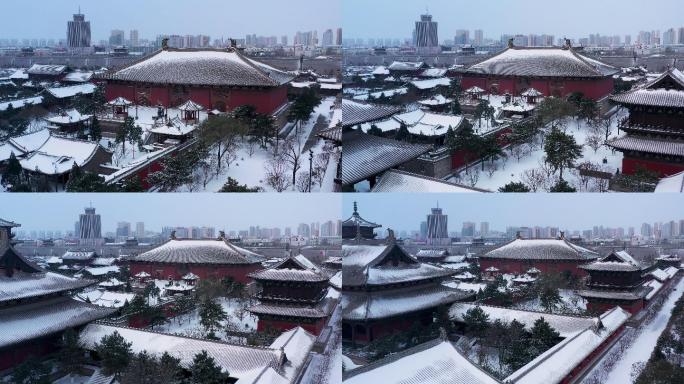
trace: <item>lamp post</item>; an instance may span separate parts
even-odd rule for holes
[[[312,176],[312,171],[313,155],[313,151],[311,148],[309,151],[309,161],[310,165],[309,178],[309,183],[308,192],[311,192]]]

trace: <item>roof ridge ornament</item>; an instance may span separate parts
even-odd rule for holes
[[[168,44],[169,40],[169,38],[168,37],[164,37],[162,40],[161,44],[161,49],[165,51],[168,50],[169,46]]]
[[[172,230],[170,235],[170,239],[175,240],[176,240],[176,230]]]
[[[395,231],[390,228],[387,228],[388,233],[387,242],[388,244],[392,244],[396,242],[396,238],[394,232]]]
[[[516,47],[514,45],[514,38],[509,38],[508,41],[508,48],[512,48]]]
[[[564,38],[565,42],[564,49],[571,50],[572,48],[572,43],[570,39],[566,38]]]

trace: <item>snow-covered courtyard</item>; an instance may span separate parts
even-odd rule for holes
[[[557,173],[549,177],[540,177],[539,174],[547,174],[549,168],[544,163],[545,154],[541,134],[535,142],[521,145],[510,146],[505,149],[506,157],[491,162],[485,161],[483,171],[481,163],[471,165],[467,172],[463,169],[458,173],[448,178],[449,181],[494,191],[511,182],[522,182],[528,185],[534,185],[538,192],[547,191],[554,183],[550,181],[558,177]],[[622,154],[603,144],[596,147],[595,140],[605,141],[605,136],[601,137],[598,132],[606,127],[592,127],[585,121],[568,120],[563,131],[575,138],[576,143],[583,146],[582,157],[575,162],[576,167],[584,163],[591,163],[591,170],[615,174],[622,166]],[[579,171],[575,169],[564,169],[563,178],[579,192],[595,192],[601,190],[606,191],[607,181],[601,184],[580,175]],[[612,140],[618,136],[617,123],[624,115],[618,113],[611,118],[608,140]]]

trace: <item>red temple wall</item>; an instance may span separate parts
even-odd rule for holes
[[[572,80],[568,79],[531,79],[500,77],[486,77],[468,74],[464,74],[461,84],[461,88],[465,90],[473,86],[477,86],[490,93],[493,84],[498,84],[498,94],[503,94],[508,92],[514,95],[518,95],[528,88],[532,87],[540,91],[546,96],[552,95],[552,89],[559,89],[561,93],[560,96],[564,97],[574,92],[581,92],[586,97],[596,100],[600,99],[612,93],[614,87],[614,83],[613,79],[609,77],[591,80],[587,79]]]
[[[298,326],[302,328],[308,332],[318,336],[322,331],[325,326],[327,320],[326,318],[322,318],[313,323],[300,323],[293,321],[269,319],[265,319],[259,318],[257,325],[257,331],[262,332],[270,329],[274,329],[285,332],[290,330]]]
[[[201,279],[230,277],[239,283],[246,284],[252,280],[246,275],[262,268],[260,264],[246,265],[198,265],[176,264],[143,263],[135,262],[131,262],[130,266],[131,276],[143,271],[150,274],[153,278],[164,279],[171,277],[176,280],[180,279],[184,275],[190,272],[194,273]]]
[[[599,357],[608,346],[611,345],[616,338],[621,335],[624,330],[624,324],[617,329],[586,357],[565,376],[560,382],[560,384],[569,384],[575,382],[575,378],[582,370],[591,365],[594,360]]]
[[[0,371],[2,371],[17,366],[30,358],[43,356],[58,351],[57,336],[49,339],[32,340],[27,343],[16,345],[6,349],[0,350]]]
[[[272,88],[236,88],[214,89],[206,87],[189,87],[157,86],[147,87],[115,83],[107,83],[105,89],[105,98],[110,101],[120,96],[134,102],[141,93],[145,94],[151,105],[161,104],[167,107],[176,107],[189,99],[198,103],[208,110],[216,109],[218,103],[224,103],[228,110],[244,105],[254,105],[258,113],[272,114],[287,102],[287,89],[285,85]]]
[[[684,171],[684,164],[677,164],[629,157],[625,156],[622,162],[622,172],[629,175],[634,174],[638,168],[645,168],[652,171],[657,172],[660,177],[669,176]]]
[[[535,267],[544,273],[559,273],[567,270],[571,272],[573,276],[580,277],[584,277],[588,275],[584,270],[577,268],[577,266],[584,263],[569,261],[560,261],[556,262],[552,261],[532,260],[528,261],[524,260],[494,259],[480,258],[480,269],[483,273],[487,268],[494,267],[499,268],[499,273],[505,273],[522,274],[531,268]]]
[[[634,315],[642,309],[644,308],[644,300],[636,300],[632,302],[628,303],[619,302],[593,301],[590,297],[587,300],[587,310],[597,313],[603,313],[617,306],[618,306]]]

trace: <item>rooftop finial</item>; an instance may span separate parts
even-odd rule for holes
[[[168,45],[169,39],[168,37],[164,37],[162,40],[162,50],[167,50],[169,48]]]
[[[225,240],[226,238],[226,236],[225,231],[221,230],[219,232],[219,239],[221,240]]]
[[[508,48],[514,48],[514,40],[513,38],[509,38],[508,41]]]
[[[170,239],[171,239],[175,240],[176,238],[176,231],[174,230],[172,230],[170,235]]]
[[[394,232],[395,231],[390,228],[387,229],[388,233],[388,238],[387,236],[388,243],[391,243],[395,241],[396,239]]]
[[[355,200],[353,204],[354,213],[358,213],[357,204],[357,203]]]

